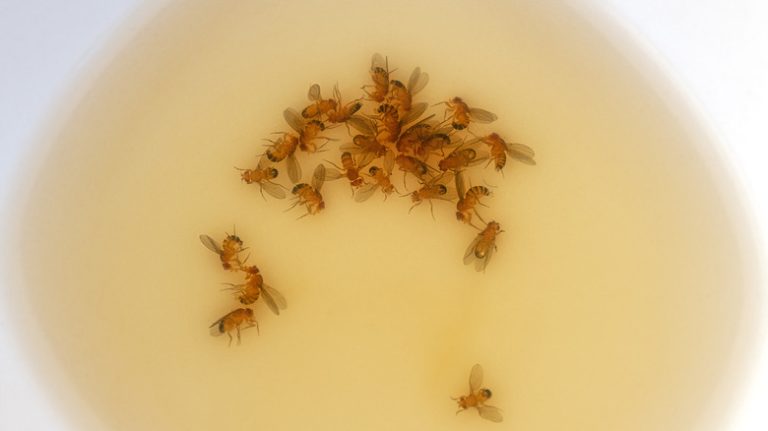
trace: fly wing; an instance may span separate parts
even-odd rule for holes
[[[278,315],[280,314],[280,310],[277,305],[273,297],[264,289],[263,291],[262,289],[262,296],[265,302],[268,307],[274,314]]]
[[[363,167],[374,161],[377,157],[376,153],[369,151],[364,151],[360,156],[357,161],[357,163],[359,167]]]
[[[312,186],[315,190],[319,192],[325,180],[326,174],[326,170],[325,166],[321,163],[315,168],[312,179]]]
[[[425,73],[422,73],[420,67],[416,67],[413,71],[409,79],[408,85],[408,89],[412,96],[414,95],[422,90],[426,86],[429,81],[429,75]]]
[[[201,234],[199,237],[204,246],[218,255],[222,254],[222,251],[217,242],[207,235]]]
[[[284,109],[283,115],[285,120],[291,128],[292,128],[297,132],[302,132],[304,125],[304,121],[299,113],[295,110],[291,108]]]
[[[319,84],[316,84],[316,83],[311,85],[308,92],[308,99],[312,101],[316,101],[321,99],[321,95],[320,88]]]
[[[384,160],[383,162],[385,170],[389,176],[390,173],[391,174],[394,167],[395,163],[396,156],[394,151],[387,149],[387,151],[384,156]]]
[[[358,190],[355,195],[354,198],[356,202],[363,202],[370,198],[374,193],[378,187],[378,184],[374,183],[369,183],[371,184],[367,184]]]
[[[474,253],[477,245],[480,240],[481,240],[482,236],[478,234],[469,245],[465,252],[463,261],[465,265],[470,264],[476,257]]]
[[[484,405],[482,406],[478,406],[478,411],[480,416],[485,419],[490,421],[499,423],[503,421],[501,410],[493,406]]]
[[[426,111],[428,107],[428,103],[424,102],[420,102],[422,103],[417,103],[412,105],[411,109],[403,119],[402,118],[401,124],[405,125],[410,123],[416,120]]]
[[[513,158],[524,163],[531,165],[535,165],[536,163],[534,159],[535,153],[531,148],[523,144],[511,143],[507,145],[507,153]]]
[[[491,244],[487,251],[485,255],[482,259],[477,259],[475,263],[475,267],[476,271],[480,272],[484,272],[494,253],[495,249],[495,244]]]
[[[339,149],[343,151],[347,151],[354,154],[359,152],[361,151],[360,147],[359,147],[354,144],[350,142],[346,142],[348,143],[340,144]]]
[[[460,171],[455,175],[456,190],[459,196],[459,199],[464,199],[464,198],[466,194],[466,187],[464,181],[464,171]]]
[[[277,199],[284,199],[286,196],[285,190],[279,185],[275,183],[269,181],[265,181],[260,183],[262,190],[266,191],[268,194]]]
[[[287,157],[286,161],[288,174],[289,178],[294,184],[299,182],[302,174],[300,165],[294,153]]]
[[[372,57],[371,66],[373,68],[379,67],[385,69],[386,71],[387,66],[387,62],[385,58],[379,53],[374,53]]]
[[[354,115],[347,119],[346,123],[350,125],[355,129],[361,133],[368,136],[376,136],[377,130],[375,124],[362,117],[358,115]]]
[[[329,168],[331,169],[326,169],[326,173],[325,178],[328,180],[335,180],[341,178],[345,174],[340,171],[339,170],[334,168]]]
[[[469,382],[470,393],[474,394],[480,387],[482,383],[483,377],[483,370],[480,364],[475,364],[472,368],[470,373]]]
[[[494,114],[488,111],[478,108],[470,108],[469,113],[473,121],[480,123],[491,123],[499,118]]]
[[[278,308],[282,310],[287,308],[287,302],[284,296],[276,289],[268,285],[263,284],[264,291],[263,292],[271,297],[276,304]]]

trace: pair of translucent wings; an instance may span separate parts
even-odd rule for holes
[[[474,262],[476,271],[480,272],[484,272],[495,251],[495,244],[490,244],[484,257],[478,258],[475,253],[478,245],[483,238],[483,232],[480,232],[473,240],[466,249],[463,261],[466,266]]]
[[[481,389],[483,377],[483,370],[480,364],[475,364],[470,371],[469,384],[470,393],[474,394]],[[495,422],[502,422],[503,418],[501,410],[496,407],[488,405],[478,405],[477,408],[480,416],[485,419]]]
[[[277,199],[284,199],[286,195],[285,189],[280,185],[269,180],[264,180],[257,183],[258,184],[263,197],[263,192],[265,191],[271,196]],[[262,158],[259,162],[257,168],[261,170],[268,168],[268,163]],[[289,161],[289,177],[291,170]],[[294,159],[295,162],[295,156]]]
[[[311,185],[315,191],[319,192],[325,181],[327,172],[324,164],[321,163],[316,166],[311,181]],[[300,178],[295,179],[291,178],[294,183],[298,183]]]

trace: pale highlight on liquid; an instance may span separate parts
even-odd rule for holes
[[[503,410],[506,430],[597,430],[702,429],[702,414],[721,415],[710,395],[722,387],[739,330],[737,319],[749,287],[736,230],[706,158],[649,85],[603,40],[567,10],[528,3],[511,5],[452,2],[428,6],[389,2],[387,9],[347,3],[332,15],[325,5],[306,3],[271,5],[243,2],[217,10],[210,5],[169,9],[106,71],[60,133],[31,198],[22,251],[29,283],[24,287],[54,355],[38,361],[62,398],[80,397],[110,429],[362,429],[371,430],[422,429],[465,430],[496,428],[471,410],[456,416],[452,397],[466,392],[470,365],[481,362],[494,404]],[[417,65],[432,77],[419,100],[437,101],[456,96],[499,115],[497,123],[483,128],[536,149],[536,168],[509,161],[503,177],[488,168],[483,179],[497,187],[482,216],[502,224],[498,252],[483,275],[462,264],[463,252],[477,232],[455,220],[453,204],[435,202],[436,222],[423,204],[408,215],[408,198],[373,199],[357,205],[343,180],[323,186],[327,208],[321,214],[296,221],[299,211],[284,213],[287,201],[262,200],[257,187],[242,184],[234,167],[254,167],[268,133],[289,130],[281,118],[284,107],[303,108],[311,82],[330,90],[337,80],[346,101],[358,95],[373,52],[387,54],[403,78]],[[286,295],[289,306],[279,317],[255,303],[261,334],[246,329],[239,347],[208,335],[207,326],[239,305],[221,283],[238,281],[197,238],[202,232],[219,239],[235,225],[266,281]],[[475,28],[470,39],[452,30]],[[303,162],[304,182],[315,165]],[[284,163],[278,180],[286,184]]]

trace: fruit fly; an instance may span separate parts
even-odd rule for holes
[[[387,147],[377,140],[375,136],[360,134],[354,136],[351,144],[346,144],[341,146],[342,150],[347,151],[358,156],[358,165],[363,166],[367,165],[377,158],[384,156],[389,152],[390,152]]]
[[[477,158],[477,152],[471,148],[458,148],[453,151],[447,156],[438,162],[438,168],[442,171],[446,171],[450,170],[456,172],[465,168],[478,161]]]
[[[331,169],[326,171],[326,178],[330,180],[334,180],[345,176],[348,179],[353,190],[360,187],[364,184],[364,180],[360,173],[361,167],[355,161],[350,152],[346,151],[341,154],[341,160],[342,166],[340,167],[334,163],[329,161],[336,169]]]
[[[483,377],[483,372],[482,368],[479,364],[475,364],[471,370],[469,380],[469,394],[458,398],[451,398],[458,403],[459,409],[456,414],[469,408],[473,407],[477,409],[481,417],[492,422],[502,422],[503,419],[501,410],[496,407],[485,404],[487,400],[491,398],[492,394],[491,390],[485,388],[481,388]]]
[[[420,71],[422,70],[418,67],[412,72],[407,86],[400,81],[396,80],[390,80],[389,100],[391,104],[397,108],[400,118],[407,118],[412,108],[412,100],[413,96],[422,90],[427,84],[429,80],[429,75]],[[427,104],[424,102],[424,109],[426,109]]]
[[[266,158],[271,161],[276,163],[286,159],[288,176],[293,183],[298,182],[301,177],[301,169],[295,154],[297,148],[299,143],[299,136],[289,133],[281,133],[283,135],[276,140],[265,139],[271,144],[265,153]]]
[[[491,220],[486,226],[476,237],[470,244],[465,253],[464,260],[464,264],[469,264],[475,260],[475,269],[478,271],[484,271],[497,247],[495,243],[497,237],[502,231],[499,223]]]
[[[242,271],[246,274],[245,283],[238,285],[232,285],[231,289],[235,290],[239,301],[245,305],[253,304],[261,295],[268,307],[274,314],[279,315],[281,309],[287,308],[287,302],[284,297],[279,291],[264,283],[263,278],[258,268],[254,265],[242,267]]]
[[[471,122],[484,123],[489,123],[495,121],[498,117],[494,114],[482,109],[469,107],[460,97],[455,97],[446,102],[442,102],[446,105],[446,115],[450,112],[450,117],[452,120],[452,127],[457,130],[464,130]]]
[[[534,159],[535,153],[531,148],[525,145],[516,143],[507,143],[496,133],[492,133],[479,139],[489,147],[490,159],[494,163],[496,171],[501,171],[505,166],[507,159],[507,155],[526,164],[535,165],[536,163]]]
[[[429,170],[428,165],[424,162],[414,157],[401,154],[395,158],[395,161],[401,171],[412,174],[417,178],[421,180],[426,176]],[[404,185],[405,183],[405,177],[404,179]]]
[[[420,156],[422,142],[427,139],[432,135],[432,127],[429,123],[420,122],[408,128],[401,133],[396,144],[397,150],[401,153],[408,155]]]
[[[229,345],[231,345],[232,339],[231,331],[235,330],[237,334],[237,339],[239,345],[241,341],[240,328],[243,324],[248,324],[244,329],[255,326],[259,332],[258,323],[254,318],[254,311],[250,308],[239,308],[227,314],[215,322],[209,327],[211,335],[216,336],[226,333],[229,337]]]
[[[327,115],[329,112],[337,109],[337,100],[332,98],[330,99],[323,99],[321,95],[320,86],[317,84],[313,84],[308,91],[308,99],[314,102],[305,108],[301,113],[302,117],[308,119]]]
[[[338,86],[334,86],[334,95],[337,106],[326,113],[328,121],[332,123],[340,123],[348,121],[354,114],[362,108],[362,103],[358,100],[353,101],[345,105],[342,104],[340,91],[338,90]]]
[[[261,195],[264,197],[264,191],[278,199],[284,199],[286,195],[283,187],[278,184],[271,181],[273,179],[277,177],[279,172],[276,168],[267,166],[263,159],[261,159],[256,169],[245,169],[235,168],[240,171],[242,181],[248,184],[252,184],[255,183],[259,185]]]
[[[219,255],[223,268],[232,271],[240,270],[242,263],[239,258],[239,253],[247,249],[242,247],[244,242],[235,234],[228,234],[222,242],[221,246],[209,236],[202,233],[199,237],[204,246],[218,255]]]
[[[294,186],[292,193],[295,195],[294,202],[286,211],[291,209],[300,204],[305,205],[307,209],[306,213],[298,218],[300,219],[308,215],[315,215],[325,208],[325,204],[322,196],[320,192],[322,186],[325,180],[326,170],[324,164],[319,164],[314,171],[311,184],[301,183]]]
[[[289,108],[284,111],[284,119],[295,131],[299,133],[298,142],[299,149],[311,153],[317,152],[330,138],[320,136],[320,133],[326,129],[324,123],[318,120],[314,119],[306,121],[294,110]],[[318,141],[323,141],[319,146]]]
[[[424,201],[428,201],[430,205],[430,211],[434,220],[434,214],[432,201],[436,199],[449,201],[455,198],[455,193],[448,187],[447,182],[450,178],[446,176],[440,176],[427,183],[424,183],[422,187],[410,194],[413,204],[409,210],[409,213],[415,207],[419,205]]]
[[[418,151],[418,155],[423,158],[427,158],[430,154],[436,151],[442,151],[444,147],[450,146],[452,142],[450,136],[446,135],[448,134],[437,132],[439,133],[434,133],[422,141],[420,147]]]
[[[433,125],[426,122],[435,115],[430,115],[404,130],[400,135],[397,142],[396,147],[398,151],[407,155],[412,155],[423,160],[427,159],[432,152],[443,148],[451,144],[451,140],[448,135],[444,133],[445,129],[435,129]]]
[[[386,154],[392,157],[384,157],[384,169],[375,166],[371,166],[368,172],[372,179],[372,182],[365,185],[359,189],[355,196],[355,200],[358,202],[363,202],[372,196],[376,189],[380,188],[385,195],[385,199],[396,190],[391,181],[391,173],[394,166],[394,153],[390,151]]]
[[[484,205],[479,201],[483,197],[491,196],[491,192],[487,187],[481,186],[474,186],[466,190],[463,177],[463,173],[459,172],[456,176],[456,187],[459,197],[456,207],[457,209],[456,216],[458,220],[476,227],[472,222],[472,218],[473,212],[484,224],[485,222],[475,208],[478,205]]]
[[[379,103],[383,102],[389,93],[390,73],[388,66],[388,59],[384,58],[379,53],[375,53],[372,58],[370,72],[373,83],[372,85],[366,85],[362,88],[371,100]],[[372,88],[372,90],[367,90]]]
[[[401,124],[397,109],[392,105],[384,103],[386,104],[380,104],[377,111],[380,115],[379,121],[380,119],[381,128],[376,138],[381,142],[388,143],[393,143],[397,141],[401,131]]]

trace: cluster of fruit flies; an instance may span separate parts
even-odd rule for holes
[[[468,105],[461,97],[454,97],[435,105],[444,105],[443,120],[437,121],[436,114],[426,115],[429,104],[423,101],[415,102],[415,97],[428,83],[429,75],[415,67],[406,84],[392,77],[387,58],[374,53],[369,72],[372,81],[361,88],[363,95],[344,104],[338,86],[334,86],[332,98],[323,98],[319,84],[310,85],[308,94],[309,104],[299,111],[288,107],[282,114],[291,131],[277,132],[253,169],[238,169],[244,183],[258,185],[262,197],[266,193],[277,199],[286,199],[288,189],[274,181],[279,175],[278,164],[284,164],[292,186],[292,203],[288,210],[301,206],[307,211],[298,218],[319,214],[326,206],[320,189],[327,180],[347,179],[356,202],[364,202],[379,191],[386,199],[395,192],[412,200],[412,209],[427,201],[434,219],[433,201],[455,202],[457,220],[479,230],[464,254],[464,264],[475,263],[476,270],[483,272],[496,249],[496,238],[503,230],[498,222],[485,220],[477,210],[492,193],[488,186],[472,185],[468,173],[471,168],[484,164],[503,174],[508,158],[534,166],[534,151],[526,145],[507,142],[497,133],[477,134],[472,125],[492,123],[498,118],[494,113]],[[200,236],[202,243],[218,255],[225,270],[244,273],[243,284],[229,284],[242,305],[252,305],[260,296],[276,315],[288,305],[283,296],[265,283],[257,267],[240,260],[240,253],[246,249],[238,236],[227,234],[221,245],[205,234]],[[470,371],[468,394],[455,399],[460,411],[474,407],[482,418],[495,422],[502,422],[502,412],[486,403],[493,393],[482,386],[483,370],[478,363]],[[302,170],[297,157],[298,151],[310,154],[326,151],[328,143],[336,140],[327,134],[343,124],[352,140],[337,147],[341,152],[337,163],[329,160],[316,166],[309,183],[301,182]],[[235,330],[239,344],[241,326],[259,328],[251,307],[235,309],[212,324],[211,331],[213,335],[229,334]],[[403,194],[396,187],[393,173],[395,166],[402,174]],[[483,227],[476,225],[478,219]]]
[[[240,327],[248,328],[255,327],[259,333],[258,323],[254,317],[254,311],[250,306],[260,298],[265,302],[268,308],[277,315],[288,306],[283,294],[265,283],[260,271],[256,265],[247,265],[247,258],[241,260],[240,253],[248,249],[243,246],[243,241],[235,234],[227,234],[220,244],[208,235],[200,234],[200,240],[204,246],[218,255],[223,269],[228,271],[242,273],[244,277],[244,282],[240,284],[224,283],[230,286],[224,290],[231,290],[239,303],[247,307],[235,309],[210,325],[211,334],[215,336],[221,335],[226,333],[229,337],[229,345],[232,341],[232,331],[236,332],[238,344],[241,340]]]
[[[262,197],[266,193],[277,199],[285,199],[288,189],[274,181],[279,175],[278,165],[284,163],[290,181],[294,184],[291,190],[293,197],[289,210],[299,206],[307,210],[298,218],[319,214],[326,206],[320,189],[327,180],[347,179],[356,202],[366,201],[380,190],[385,200],[395,192],[412,200],[412,209],[427,201],[434,219],[433,201],[455,202],[456,219],[479,231],[465,252],[464,264],[475,263],[476,270],[483,272],[496,249],[496,238],[503,230],[498,222],[485,220],[477,209],[493,194],[488,186],[472,184],[469,174],[471,168],[484,164],[502,173],[509,158],[531,165],[535,164],[534,151],[526,145],[507,142],[498,133],[478,134],[474,124],[487,124],[496,120],[497,116],[489,111],[471,106],[460,97],[454,97],[432,106],[444,105],[443,120],[437,121],[436,114],[426,115],[429,104],[415,99],[429,81],[429,75],[415,67],[406,84],[394,78],[386,57],[374,53],[369,72],[372,81],[361,88],[363,94],[358,98],[344,103],[337,84],[330,98],[323,97],[319,84],[310,85],[308,94],[309,104],[299,111],[288,107],[282,114],[291,131],[276,133],[259,159],[256,169],[239,169],[242,181],[259,186]],[[343,124],[352,140],[337,146],[341,153],[337,161],[326,160],[329,166],[321,163],[314,168],[310,183],[301,182],[302,170],[296,154],[300,152],[311,154],[326,151],[329,142],[338,140],[327,135]],[[402,174],[403,194],[396,188],[393,172],[395,166]]]

